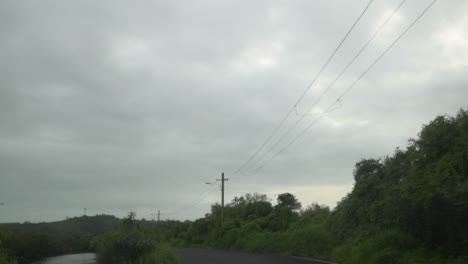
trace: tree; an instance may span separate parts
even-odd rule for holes
[[[363,179],[373,175],[377,175],[382,169],[382,164],[380,163],[380,159],[364,159],[357,163],[353,172],[355,181],[357,182]]]
[[[289,193],[284,193],[279,195],[278,194],[277,203],[278,203],[277,206],[280,207],[287,207],[292,210],[298,210],[301,208],[301,204],[293,194]]]

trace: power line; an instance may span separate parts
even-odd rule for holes
[[[293,144],[326,114],[336,110],[332,108],[338,103],[341,105],[341,99],[365,76],[388,52],[420,19],[438,0],[433,0],[421,13],[392,43],[385,49],[383,53],[374,60],[370,65],[336,100],[300,133],[274,155],[259,167],[257,167],[253,173],[248,176],[254,175],[285,150]],[[332,83],[333,85],[344,72],[352,64],[378,33],[403,4],[407,0],[403,0],[397,8],[364,46],[350,62]],[[252,159],[254,159],[263,148],[276,133],[296,107],[296,103],[293,108],[288,113],[277,128],[273,132],[270,136],[251,158],[232,175],[240,173],[245,174],[242,170]],[[171,213],[163,214],[166,215],[175,215],[189,207],[193,207],[194,203],[184,207]],[[205,193],[201,199],[208,197],[206,196],[215,191],[213,189]],[[320,71],[316,78],[311,83],[311,84],[303,95],[305,95],[307,91],[322,72]],[[302,100],[303,96],[301,96],[297,103]],[[366,11],[372,0],[365,9]],[[303,116],[308,115],[307,111]],[[335,52],[330,56],[333,57]],[[348,33],[344,39],[350,34]],[[359,20],[362,16],[362,13],[359,18]],[[340,47],[344,40],[339,45]],[[357,22],[355,22],[354,27]]]
[[[301,115],[291,127],[281,135],[279,139],[270,147],[268,151],[263,154],[259,159],[252,164],[248,166],[247,170],[254,167],[255,165],[259,163],[275,149],[278,145],[281,142],[299,125],[305,117],[310,115],[309,114],[313,108],[323,97],[326,93],[332,89],[334,85],[343,75],[356,60],[367,48],[370,44],[386,25],[391,19],[395,14],[407,0],[402,0],[398,6],[394,10],[380,26],[368,40],[348,63],[336,77],[309,107],[305,113]]]
[[[438,0],[433,0],[413,21],[385,50],[377,57],[349,87],[324,111],[308,126],[303,130],[291,141],[281,149],[274,155],[264,163],[255,169],[255,170],[252,174],[248,175],[251,176],[257,173],[270,162],[279,155],[290,146],[294,143],[312,127],[316,123],[326,114],[332,111],[332,109],[337,102],[341,104],[341,100],[364,76],[383,58],[394,45],[406,34],[435,3]]]
[[[268,143],[283,125],[291,114],[296,108],[297,106],[302,100],[307,93],[311,88],[315,82],[320,76],[324,70],[328,65],[352,31],[360,20],[371,4],[374,0],[370,0],[348,31],[322,67],[314,79],[310,83],[293,106],[287,113],[284,117],[279,124],[267,138],[265,141],[249,159],[238,169],[231,175],[234,176],[245,168],[260,152]]]
[[[348,87],[345,91],[338,99],[340,99],[346,95],[356,84],[358,82],[376,65],[381,58],[385,56],[390,49],[410,30],[429,9],[437,2],[437,0],[433,0],[420,14],[400,35],[395,39],[379,57],[365,70],[353,84]]]

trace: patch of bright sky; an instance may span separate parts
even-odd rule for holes
[[[401,33],[401,29],[405,21],[405,18],[400,9],[398,12],[396,12],[383,29],[377,36],[375,40],[377,44],[386,46],[390,43]],[[387,7],[382,13],[382,15],[378,16],[378,20],[371,24],[376,25],[371,34],[374,34],[375,30],[381,26],[391,15],[394,11],[395,7]]]
[[[283,49],[282,45],[277,42],[272,42],[271,44],[254,46],[247,49],[242,52],[238,58],[236,58],[230,62],[228,62],[228,67],[237,72],[247,74],[269,69],[279,65],[280,55]]]
[[[275,187],[271,189],[269,189],[266,193],[277,195],[286,192],[288,192],[296,196],[296,197],[302,204],[303,208],[314,203],[322,204],[334,208],[338,202],[352,190],[352,185],[350,182],[349,184],[339,185],[326,185],[304,186],[288,186],[285,190],[284,186]],[[272,199],[274,197],[268,196]]]
[[[443,28],[435,34],[435,40],[437,44],[440,48],[441,54],[443,58],[447,63],[446,64],[450,70],[460,70],[468,68],[468,22],[462,20],[458,23],[448,25]]]

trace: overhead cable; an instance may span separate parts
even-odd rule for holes
[[[316,76],[310,83],[293,106],[287,113],[284,117],[279,124],[267,138],[264,142],[250,158],[240,167],[233,173],[231,177],[235,175],[244,169],[261,151],[276,134],[286,121],[293,112],[297,106],[299,104],[328,65],[348,37],[369,7],[374,0],[370,0],[363,10],[342,39],[329,57]]]
[[[253,173],[249,174],[252,176],[259,172],[263,168],[270,162],[299,139],[303,135],[314,125],[326,114],[328,114],[337,103],[341,103],[341,99],[368,73],[388,52],[415,24],[419,21],[421,17],[425,15],[430,8],[434,5],[437,0],[433,0],[412,22],[383,52],[376,58],[348,88],[324,111],[312,122],[287,144],[265,162],[255,169]]]
[[[402,0],[398,6],[394,10],[387,18],[378,28],[374,33],[355,55],[342,70],[336,77],[327,87],[316,99],[309,107],[305,113],[301,115],[301,117],[281,135],[279,139],[258,159],[253,163],[252,163],[245,169],[249,170],[259,163],[275,149],[279,144],[281,142],[302,122],[305,117],[310,116],[310,112],[317,103],[322,99],[324,95],[332,89],[334,85],[343,75],[356,60],[362,54],[395,14],[407,0]]]

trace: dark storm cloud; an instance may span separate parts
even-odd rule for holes
[[[218,196],[217,187],[203,184],[217,178],[222,170],[229,177],[261,144],[301,94],[367,2],[363,1],[247,1],[144,1],[132,3],[121,1],[3,1],[0,5],[0,73],[0,202],[6,202],[1,208],[0,221],[51,220],[79,214],[84,206],[92,213],[113,213],[121,215],[133,209],[144,218],[159,207],[167,217],[183,219],[203,215]],[[295,192],[304,203],[315,201],[332,205],[351,188],[353,164],[361,158],[388,155],[398,146],[404,147],[408,138],[415,137],[422,124],[439,114],[453,114],[461,107],[466,106],[468,21],[463,15],[468,9],[467,3],[455,2],[439,2],[342,101],[341,108],[325,116],[300,139],[257,174],[250,177],[237,175],[230,178],[227,200],[247,192],[265,192],[272,196],[281,190]],[[298,107],[298,111],[305,111],[396,5],[400,1],[375,1],[336,57]],[[315,114],[326,108],[411,21],[429,1],[419,0],[406,4],[363,55],[314,109]],[[312,115],[297,129],[302,129],[315,119]],[[291,125],[298,117],[294,115],[286,124]]]

